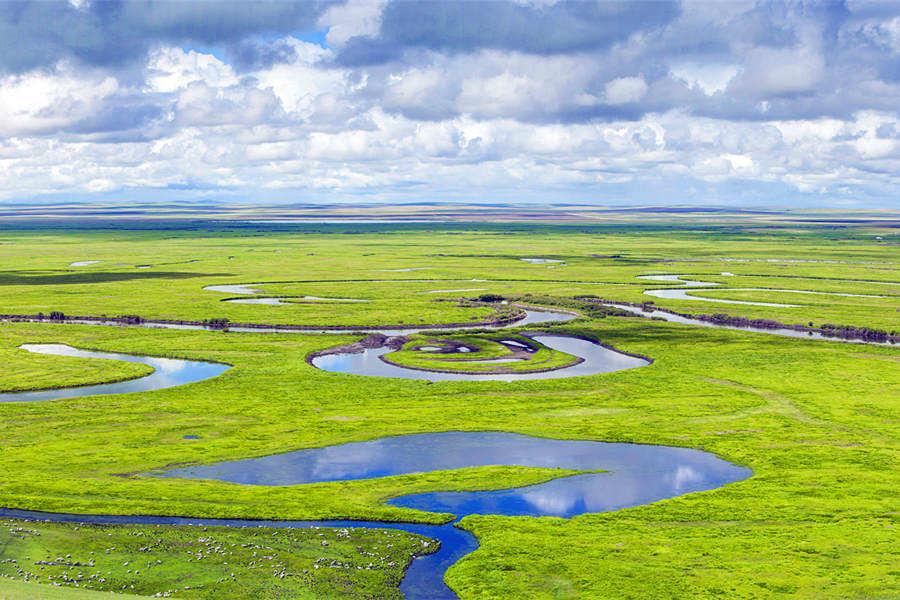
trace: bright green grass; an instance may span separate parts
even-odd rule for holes
[[[27,582],[0,579],[0,600],[99,600],[110,597],[108,593],[63,586],[57,587]],[[148,597],[122,593],[115,596],[122,600],[134,600],[140,598],[144,599]]]
[[[431,300],[489,293],[547,293],[561,295],[593,293],[631,302],[647,300],[641,289],[666,285],[634,278],[644,272],[703,274],[730,271],[739,276],[712,278],[733,287],[759,287],[832,288],[837,284],[812,279],[784,281],[783,276],[900,281],[896,247],[831,231],[748,230],[668,228],[499,226],[484,228],[434,225],[417,227],[333,227],[334,233],[320,233],[322,226],[297,227],[298,234],[257,229],[130,231],[6,231],[0,238],[6,270],[0,277],[0,305],[5,313],[63,312],[67,314],[106,315],[137,314],[146,318],[229,319],[233,322],[294,323],[312,325],[375,325],[464,322],[488,316],[490,308],[463,308]],[[838,322],[852,326],[900,327],[896,298],[884,300],[873,309],[848,314],[844,303],[789,309],[716,305],[705,302],[666,302],[669,308],[706,312],[718,308],[730,314],[774,318],[788,322]],[[371,299],[370,303],[329,303],[280,306],[246,305],[221,302],[236,295],[202,290],[206,285],[260,282],[304,282],[265,285],[265,295],[315,296]],[[863,263],[782,263],[760,262],[772,258],[859,261]],[[531,265],[519,259],[536,256],[566,260],[565,266]],[[842,291],[872,292],[871,284],[847,284]],[[76,259],[105,261],[88,267],[68,267]],[[393,272],[374,269],[430,267],[422,271]],[[446,289],[481,289],[487,291],[426,293]],[[153,265],[151,269],[136,269],[141,264]]]
[[[16,347],[17,343],[0,346],[0,392],[55,388],[131,379],[143,376],[153,372],[153,368],[146,364],[100,359],[88,359],[64,356],[53,356],[29,352]],[[85,345],[81,349],[91,349]]]
[[[33,594],[41,594],[55,584],[97,591],[126,591],[145,596],[170,595],[182,598],[319,598],[340,596],[351,588],[357,598],[402,598],[397,587],[405,569],[414,555],[431,553],[436,545],[424,536],[391,530],[315,528],[311,529],[145,526],[115,526],[33,523],[4,519],[0,531],[0,546],[3,550],[0,577],[45,584],[43,588],[26,588]]]
[[[0,505],[46,510],[240,517],[410,519],[444,522],[447,518],[381,504],[387,497],[420,491],[493,488],[539,481],[565,473],[512,467],[468,469],[359,481],[265,488],[208,481],[162,479],[140,475],[176,463],[218,461],[407,433],[454,430],[501,430],[558,438],[656,443],[705,449],[754,470],[753,478],[720,489],[613,513],[564,519],[469,517],[463,523],[481,539],[482,547],[450,570],[448,580],[464,599],[500,598],[900,598],[897,493],[900,482],[900,349],[794,339],[612,316],[563,328],[656,360],[650,367],[590,377],[520,382],[439,382],[369,378],[321,372],[304,362],[308,353],[359,339],[351,335],[256,334],[28,324],[0,325],[0,347],[45,381],[86,383],[123,377],[121,366],[82,372],[58,357],[38,357],[13,349],[24,342],[64,342],[76,347],[213,360],[235,365],[219,378],[156,392],[0,406]],[[643,302],[642,289],[663,285],[634,278],[645,272],[700,274],[729,271],[738,276],[710,278],[732,287],[771,287],[871,293],[882,286],[801,278],[900,281],[898,250],[842,230],[599,227],[442,227],[352,228],[352,235],[306,231],[261,235],[254,228],[227,231],[5,232],[0,236],[1,312],[67,312],[316,324],[464,322],[488,315],[489,310],[433,300],[490,293],[570,296],[588,293],[620,300]],[[685,312],[717,312],[782,320],[900,329],[897,299],[812,298],[804,308],[784,309],[654,299],[659,305]],[[275,307],[227,304],[201,287],[214,283],[421,278],[429,282],[285,284],[274,292],[377,300],[352,306],[306,305]],[[826,259],[894,264],[769,263],[768,258]],[[566,266],[529,265],[518,257],[560,258]],[[371,272],[372,268],[433,267],[406,273]],[[68,270],[68,261],[93,259],[107,263]],[[114,262],[154,263],[153,270],[111,266]],[[754,292],[753,298],[787,301],[782,293]],[[422,291],[465,288],[486,290],[418,295]],[[6,389],[22,386],[2,375]],[[754,260],[724,263],[722,257]]]

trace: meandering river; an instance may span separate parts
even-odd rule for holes
[[[232,367],[228,365],[210,362],[81,350],[62,344],[23,344],[20,348],[33,353],[94,359],[115,360],[145,364],[150,366],[155,370],[146,376],[119,382],[44,390],[0,393],[0,402],[32,402],[98,395],[119,394],[158,390],[187,384],[215,377]]]
[[[165,472],[159,476],[214,479],[247,485],[284,485],[371,478],[430,471],[498,465],[569,469],[583,472],[531,486],[492,491],[438,492],[401,496],[388,501],[392,504],[417,510],[455,514],[456,521],[438,526],[417,524],[345,521],[254,521],[145,516],[91,516],[3,509],[0,513],[4,517],[91,523],[137,523],[142,524],[301,527],[363,527],[397,529],[423,534],[441,541],[440,551],[414,560],[400,588],[409,600],[451,600],[457,597],[442,581],[446,569],[478,546],[474,537],[454,524],[461,518],[472,514],[563,517],[635,507],[689,493],[714,489],[752,476],[752,471],[698,450],[660,446],[549,439],[504,432],[441,432],[399,436],[209,465],[194,465]],[[0,394],[0,401],[25,401],[160,389],[213,377],[228,369],[228,365],[78,350],[62,345],[27,345],[26,350],[53,354],[143,362],[154,367],[154,374],[130,381],[57,390]],[[586,358],[594,352],[602,361],[623,361],[619,365],[599,372],[588,360],[577,366],[553,372],[565,377],[641,366],[648,361],[600,347],[572,349],[557,344],[593,344],[587,341],[550,334],[534,334],[547,346]],[[572,319],[575,315],[551,311],[528,310],[526,319],[505,326],[517,326]],[[360,358],[362,363],[377,361],[379,369],[365,373],[366,365],[332,366],[330,370],[384,376],[386,366],[375,353]],[[682,279],[679,275],[644,276],[654,281],[678,281],[686,285],[666,292],[703,291],[710,283]],[[716,325],[660,311],[645,312],[636,307],[612,304],[639,314],[702,326]],[[658,297],[770,306],[788,305],[660,295],[665,290],[646,290]],[[260,293],[249,284],[237,286],[210,286],[209,290],[251,295]],[[731,327],[771,334],[832,339],[797,331]],[[414,328],[400,330],[371,328],[359,330],[399,335],[429,330]],[[283,332],[282,328],[235,328],[230,331]],[[495,378],[481,375],[453,374],[465,379]],[[295,330],[299,333],[335,333],[335,330]],[[729,288],[741,290],[799,292],[795,290],[766,290],[754,288]],[[202,327],[170,324],[180,329]],[[843,296],[872,297],[858,294],[834,294]],[[354,299],[317,299],[349,302]],[[574,371],[582,365],[591,372]],[[327,368],[326,360],[315,366]],[[427,377],[448,374],[426,373]]]
[[[391,504],[430,512],[453,513],[457,519],[445,525],[343,521],[252,521],[139,516],[92,516],[10,510],[0,510],[0,516],[19,518],[91,523],[297,527],[361,527],[399,529],[421,534],[440,540],[440,551],[414,559],[399,587],[408,600],[454,600],[458,596],[442,581],[447,568],[479,546],[473,535],[453,525],[461,518],[471,514],[569,517],[642,505],[694,492],[711,490],[749,477],[753,472],[705,452],[687,448],[577,440],[559,440],[502,432],[450,432],[405,435],[256,458],[180,468],[160,474],[166,477],[214,479],[247,485],[293,485],[317,482],[354,480],[430,471],[502,465],[594,471],[559,478],[541,484],[494,491],[440,492],[402,496],[389,500]]]

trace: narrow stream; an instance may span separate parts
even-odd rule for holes
[[[121,394],[162,389],[200,381],[214,377],[228,370],[230,366],[211,362],[164,358],[114,353],[85,351],[62,344],[23,344],[20,348],[34,353],[137,362],[149,365],[154,368],[154,372],[146,376],[126,381],[46,390],[0,393],[0,402],[32,402],[106,394]],[[525,318],[513,323],[490,327],[497,329],[528,324],[570,320],[578,315],[553,311],[527,310]],[[262,333],[277,332],[316,333],[333,333],[346,334],[351,332],[343,330],[287,330],[279,328],[248,328],[234,327],[229,331]],[[355,330],[367,333],[383,333],[389,335],[403,335],[435,329],[411,328],[407,329],[369,329]],[[154,324],[160,328],[191,329],[203,330],[204,326],[176,324]],[[446,328],[456,330],[466,330],[467,326]],[[103,324],[103,322],[86,321],[91,324]],[[72,320],[67,323],[78,323]]]
[[[803,305],[722,299],[706,297],[695,295],[704,292],[727,291],[743,291],[811,294],[849,297],[872,298],[879,298],[885,296],[803,290],[768,288],[717,288],[712,286],[721,286],[721,283],[682,279],[686,275],[667,275],[640,275],[636,278],[647,280],[683,283],[682,287],[674,288],[646,289],[642,294],[654,297],[675,300],[698,301],[728,304],[789,308],[797,308]]]
[[[817,332],[807,331],[800,331],[788,328],[762,328],[749,325],[743,326],[720,324],[674,314],[661,310],[652,309],[646,310],[642,308],[620,303],[603,301],[602,305],[611,306],[642,316],[650,318],[656,318],[670,322],[697,326],[753,332],[780,336],[838,342],[897,347],[889,342],[880,342],[868,340],[843,338],[827,336]]]

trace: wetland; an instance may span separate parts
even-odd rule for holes
[[[411,598],[805,598],[890,597],[899,593],[893,497],[897,484],[900,349],[871,337],[837,345],[818,331],[898,332],[896,259],[890,229],[767,226],[764,230],[708,225],[320,224],[154,225],[132,230],[6,230],[0,276],[0,388],[3,394],[66,393],[49,401],[0,402],[2,451],[0,593],[24,598],[21,585],[104,597],[112,589],[133,594],[223,600],[246,597]],[[70,269],[72,247],[99,263]],[[182,380],[193,362],[220,372]],[[167,385],[111,391],[156,376]],[[322,360],[359,360],[355,367],[320,368]],[[646,290],[687,291],[647,303]],[[29,345],[60,348],[59,354],[31,353]],[[728,299],[705,321],[711,298]],[[231,299],[278,301],[277,305],[222,301]],[[160,361],[173,361],[173,376],[164,376]],[[530,264],[522,255],[564,262]],[[358,344],[359,353],[329,351]]]

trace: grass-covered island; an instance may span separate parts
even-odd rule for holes
[[[386,362],[410,368],[428,371],[466,373],[521,373],[547,371],[568,367],[581,362],[581,358],[549,348],[537,341],[521,335],[506,334],[439,336],[415,335],[399,350],[391,352],[380,358]]]

